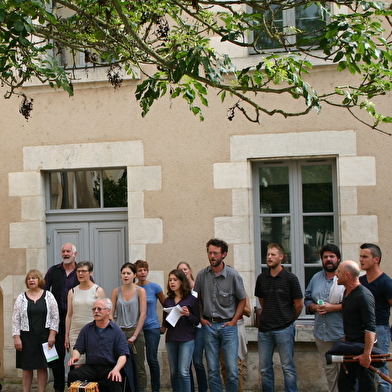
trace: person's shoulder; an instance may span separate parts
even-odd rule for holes
[[[384,272],[383,272],[380,277],[383,282],[387,284],[392,284],[392,278]]]

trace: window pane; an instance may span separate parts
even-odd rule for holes
[[[91,170],[87,171],[80,171],[76,172],[77,198],[78,203],[77,208],[100,208],[99,197],[99,192],[97,193],[97,178],[99,178],[99,172]]]
[[[297,41],[300,45],[309,46],[313,45],[317,43],[316,34],[311,34],[316,32],[324,27],[326,23],[325,14],[317,4],[313,4],[308,7],[296,7],[295,11],[296,15],[296,26],[299,31],[303,31],[305,34],[297,33]]]
[[[50,209],[65,209],[116,208],[127,207],[127,173],[126,169],[114,169],[110,170],[86,170],[63,172],[55,172],[49,173],[50,195]],[[74,201],[76,193],[77,204]]]
[[[289,213],[289,202],[290,198],[289,185],[289,169],[286,165],[285,167],[264,167],[260,168],[259,173],[260,204],[260,214],[283,213]]]
[[[290,235],[290,217],[261,217],[260,220],[261,260],[261,264],[266,264],[266,260],[267,250],[268,244],[273,243],[278,243],[282,245],[285,249],[286,257],[283,263],[291,263]]]
[[[71,209],[75,208],[74,203],[74,185],[75,177],[73,172],[55,172],[49,173],[50,183],[50,209]]]
[[[329,243],[335,243],[334,230],[334,216],[303,216],[304,237],[304,257],[305,279],[305,285],[307,285],[314,274],[320,270],[321,264],[319,253],[321,247]]]
[[[302,167],[302,182],[303,204],[303,213],[318,212],[329,212],[333,211],[333,198],[332,175],[332,165],[307,165]]]
[[[104,188],[103,196],[104,198],[103,205],[105,208],[112,207],[127,207],[127,173],[126,169],[122,169],[118,170],[103,170],[103,190]]]
[[[270,24],[274,26],[275,31],[271,31],[271,33],[283,32],[283,13],[282,9],[279,9],[277,5],[271,5],[271,11],[267,11],[264,16],[267,24]],[[254,32],[257,37],[256,47],[260,49],[268,49],[281,48],[282,46],[279,40],[273,38],[268,34],[261,28],[258,32]],[[262,25],[260,22],[260,28]]]

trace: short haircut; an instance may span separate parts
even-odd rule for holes
[[[349,263],[346,263],[345,266],[345,271],[349,273],[355,280],[359,278],[360,272],[359,268],[356,268],[353,264]]]
[[[89,272],[92,272],[93,270],[93,263],[90,261],[81,261],[76,264],[76,269],[78,269],[85,266],[88,268]]]
[[[134,263],[136,267],[136,269],[143,268],[147,270],[148,271],[149,271],[149,267],[147,261],[142,260],[138,260]]]
[[[106,302],[106,307],[111,310],[112,308],[112,302],[109,298],[105,297],[100,297],[95,300],[97,301],[94,301],[94,305],[98,300],[102,300]]]
[[[71,246],[72,251],[74,254],[77,250],[74,244],[70,243],[66,243],[62,245],[61,249],[63,249],[64,246],[68,244],[72,245]]]
[[[381,263],[382,253],[380,248],[378,245],[371,243],[365,243],[360,246],[360,249],[369,249],[373,257],[379,257],[379,263]]]
[[[34,278],[38,278],[38,285],[40,288],[44,287],[45,283],[44,277],[40,271],[36,269],[31,269],[31,270],[27,272],[25,279],[25,284],[27,288],[29,288],[28,283],[28,278],[32,277]]]
[[[284,247],[281,245],[277,243],[272,243],[268,244],[268,245],[267,249],[274,248],[278,249],[279,253],[284,255],[285,253]]]
[[[222,253],[228,253],[228,245],[225,241],[215,238],[211,239],[206,243],[206,245],[207,250],[210,245],[212,245],[220,248]]]
[[[319,252],[321,259],[323,258],[323,254],[326,252],[331,252],[335,254],[340,261],[341,257],[341,254],[339,249],[337,245],[333,244],[326,244],[321,248]]]
[[[183,271],[178,269],[174,269],[169,273],[168,277],[167,292],[167,296],[170,298],[175,298],[175,292],[171,290],[169,282],[170,275],[174,275],[177,279],[179,279],[181,283],[181,287],[180,287],[182,295],[182,298],[188,297],[191,293],[191,289],[190,284],[188,279]]]

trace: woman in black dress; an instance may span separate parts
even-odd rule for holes
[[[33,375],[33,370],[37,370],[37,376],[38,392],[45,392],[46,385],[48,380],[47,363],[41,344],[47,342],[49,347],[53,347],[55,340],[55,336],[58,330],[59,314],[56,300],[51,292],[42,289],[45,282],[41,273],[37,270],[31,270],[26,274],[25,283],[28,290],[20,294],[15,301],[12,319],[12,335],[14,339],[14,345],[16,349],[16,368],[23,369],[23,392],[29,392],[32,383]]]

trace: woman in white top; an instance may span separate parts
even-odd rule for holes
[[[69,290],[68,295],[68,306],[66,318],[65,347],[67,351],[75,345],[79,332],[85,325],[93,320],[92,307],[97,298],[105,297],[105,293],[103,289],[96,284],[91,279],[93,268],[93,263],[89,261],[81,261],[76,266],[76,272],[79,283],[80,284]],[[79,360],[75,368],[85,364],[85,355],[82,355]]]
[[[132,347],[134,355],[139,379],[140,391],[145,391],[147,387],[147,383],[146,372],[144,364],[145,358],[145,341],[143,331],[143,326],[146,318],[147,306],[146,292],[144,288],[140,287],[135,284],[136,274],[137,270],[134,264],[127,262],[121,268],[121,278],[123,282],[122,286],[114,289],[111,296],[111,300],[113,305],[112,312],[112,318],[114,318],[116,323],[123,331]]]

